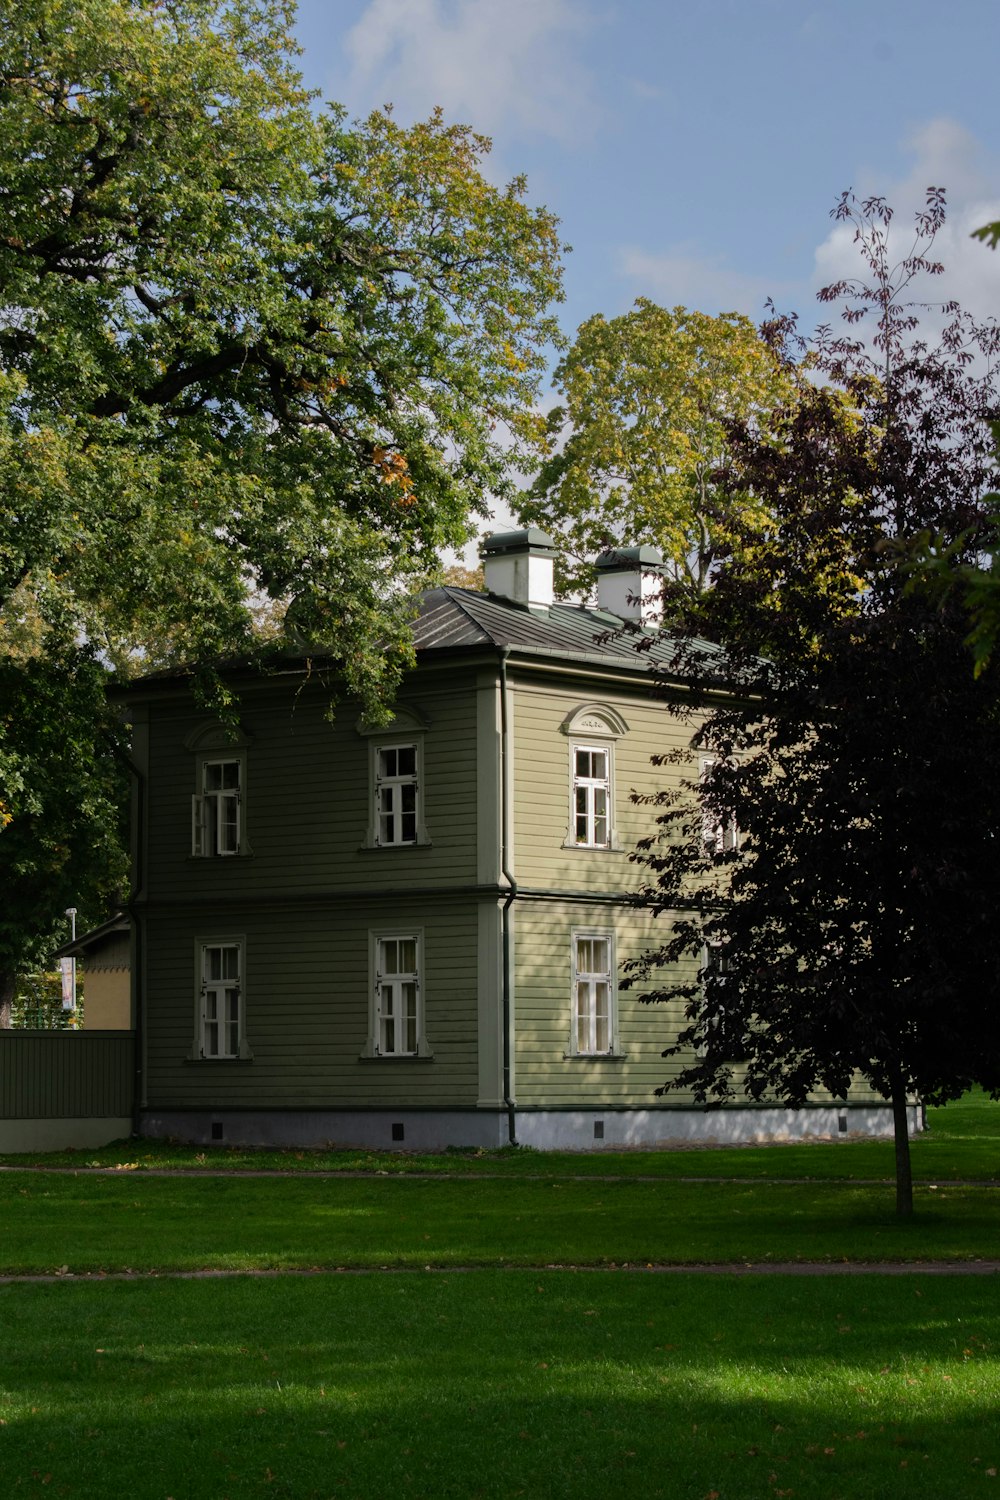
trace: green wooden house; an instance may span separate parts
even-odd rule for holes
[[[236,733],[197,710],[183,677],[145,680],[130,691],[137,768],[133,979],[142,1133],[205,1142],[431,1148],[518,1143],[569,1149],[892,1129],[886,1110],[864,1098],[798,1112],[758,1106],[710,1113],[654,1092],[672,1064],[660,1057],[681,1017],[617,987],[623,963],[656,941],[657,923],[626,900],[640,876],[629,856],[649,817],[629,796],[679,771],[651,769],[650,756],[685,744],[689,733],[652,692],[648,654],[619,632],[623,617],[642,629],[656,554],[639,548],[602,558],[598,609],[552,602],[553,543],[535,530],[491,537],[483,548],[487,593],[445,587],[426,594],[416,626],[417,657],[388,726],[373,727],[346,704],[329,720],[327,690],[300,668],[235,678],[240,707]]]

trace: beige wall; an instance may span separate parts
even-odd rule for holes
[[[84,1006],[84,1030],[128,1030],[131,1024],[130,971],[126,968],[102,969],[89,970],[82,959],[78,966],[83,980]]]

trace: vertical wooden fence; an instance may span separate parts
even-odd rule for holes
[[[130,1031],[50,1031],[0,1030],[0,1148],[11,1151],[57,1149],[61,1146],[95,1146],[130,1132],[134,1082],[134,1034]]]

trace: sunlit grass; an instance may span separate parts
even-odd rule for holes
[[[999,1464],[1000,1300],[992,1280],[863,1277],[842,1282],[534,1272],[259,1281],[25,1285],[0,1289],[0,1466],[6,1493],[66,1494],[84,1500],[127,1494],[131,1500],[416,1495],[430,1497],[634,1497],[830,1500],[907,1495],[921,1500],[994,1493]]]
[[[575,1181],[557,1177],[535,1181],[257,1177],[187,1178],[10,1173],[0,1176],[0,1270],[94,1272],[103,1270],[288,1269],[296,1268],[634,1264],[808,1260],[917,1260],[991,1257],[1000,1245],[1000,1196],[995,1189],[967,1186],[917,1190],[914,1220],[896,1221],[892,1188],[854,1183],[688,1183],[669,1181]]]

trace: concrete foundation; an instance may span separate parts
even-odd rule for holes
[[[759,1143],[839,1139],[854,1137],[883,1138],[893,1136],[892,1110],[888,1105],[869,1104],[842,1106],[812,1106],[800,1109],[767,1106],[706,1111],[700,1109],[539,1111],[518,1112],[517,1137],[519,1144],[542,1150],[656,1149],[680,1145],[741,1145]],[[909,1110],[908,1128],[911,1136],[923,1128],[920,1106],[914,1103]]]
[[[454,1147],[494,1149],[508,1143],[507,1114],[472,1111],[419,1111],[402,1109],[379,1111],[144,1111],[140,1121],[141,1134],[158,1139],[173,1139],[200,1145],[220,1144],[263,1147],[350,1148],[415,1151],[436,1151]]]
[[[625,1110],[520,1110],[515,1115],[517,1144],[543,1150],[653,1149],[696,1144],[736,1145],[799,1140],[893,1136],[892,1112],[888,1105],[815,1106],[798,1110],[770,1106],[707,1111],[695,1109]],[[453,1147],[495,1149],[509,1143],[506,1112],[393,1110],[361,1111],[228,1111],[146,1110],[139,1125],[142,1135],[200,1145],[223,1144],[239,1146],[437,1151]],[[908,1110],[911,1136],[923,1127],[919,1104]]]

